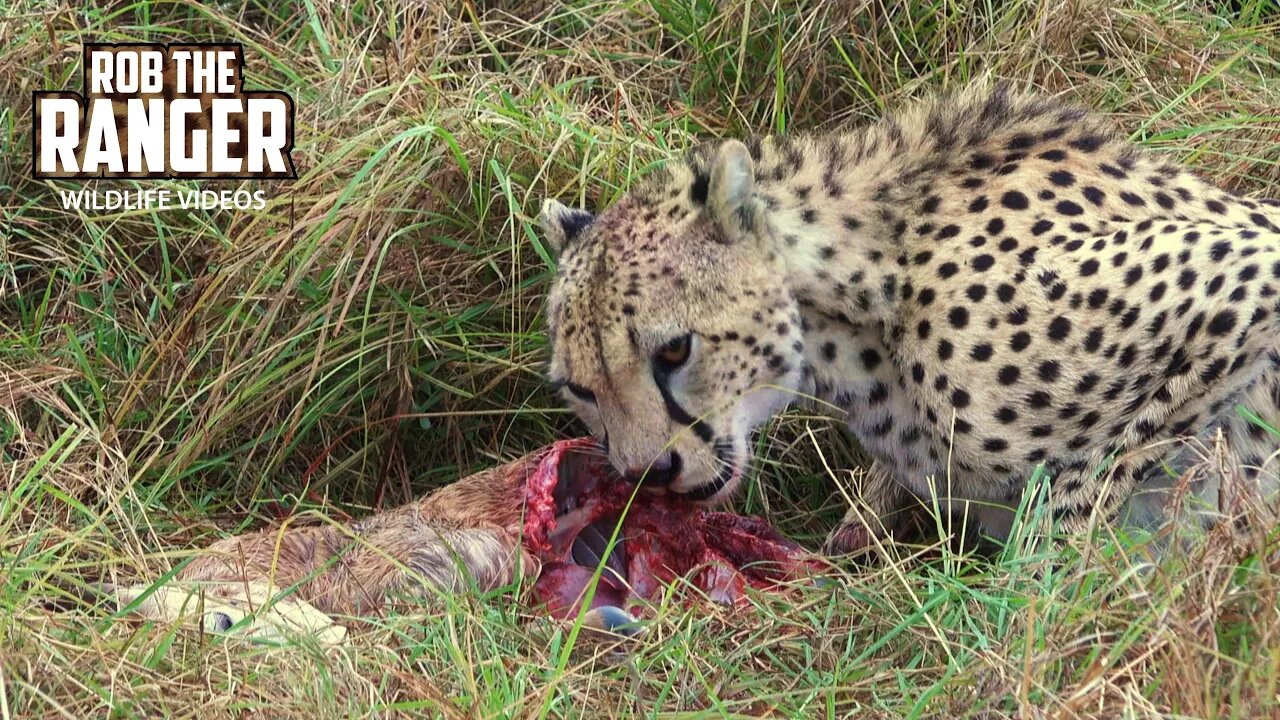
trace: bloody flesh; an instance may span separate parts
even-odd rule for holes
[[[526,478],[526,499],[523,541],[526,549],[542,561],[542,569],[533,589],[536,601],[559,619],[575,616],[594,574],[605,559],[590,607],[608,606],[625,607],[653,598],[662,587],[682,577],[713,601],[732,605],[744,601],[746,586],[766,589],[821,569],[819,561],[761,519],[705,509],[674,496],[639,492],[610,472],[602,452],[590,438],[562,441],[551,446]],[[621,523],[612,552],[606,552],[605,544],[621,517]]]

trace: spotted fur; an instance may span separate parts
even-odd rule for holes
[[[1060,100],[978,85],[955,95],[921,101],[866,127],[828,134],[707,143],[643,182],[597,217],[548,200],[541,215],[546,236],[561,260],[547,303],[551,378],[592,431],[608,442],[611,461],[624,473],[676,458],[667,489],[713,503],[730,496],[748,460],[750,431],[795,399],[807,396],[840,414],[875,461],[858,490],[864,507],[833,535],[831,550],[856,549],[880,523],[916,497],[966,501],[989,532],[999,535],[1038,465],[1051,480],[1052,511],[1069,533],[1088,527],[1092,516],[1115,519],[1136,489],[1166,489],[1168,473],[1190,463],[1182,440],[1223,432],[1250,477],[1272,492],[1277,486],[1277,437],[1236,413],[1241,404],[1274,424],[1280,416],[1280,203],[1242,199],[1123,139],[1103,118]],[[657,353],[688,333],[690,358],[677,368],[664,367]],[[1219,489],[1211,483],[1197,489],[1212,502]]]

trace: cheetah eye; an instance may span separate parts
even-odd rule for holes
[[[655,362],[663,369],[669,371],[678,368],[689,359],[691,347],[691,334],[687,333],[684,335],[673,339],[660,348],[655,355]]]

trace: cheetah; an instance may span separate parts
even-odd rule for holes
[[[1124,519],[1146,527],[1161,516],[1176,474],[1192,462],[1192,442],[1225,438],[1242,476],[1266,495],[1277,490],[1280,406],[1280,202],[1238,197],[1120,136],[1102,116],[1065,101],[983,82],[954,93],[933,95],[863,127],[819,134],[705,142],[646,177],[598,215],[548,199],[541,206],[541,236],[558,261],[544,307],[549,348],[548,379],[588,429],[604,443],[615,470],[645,486],[711,505],[730,499],[751,459],[750,436],[767,420],[798,400],[840,416],[874,461],[853,488],[857,500],[824,548],[836,554],[866,549],[874,539],[891,535],[912,503],[961,511],[990,537],[1007,537],[1011,517],[1033,477],[1047,478],[1050,509],[1061,538]],[[1214,525],[1220,482],[1206,479],[1192,490],[1205,504],[1199,525]]]

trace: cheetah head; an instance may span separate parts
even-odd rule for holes
[[[548,374],[577,415],[607,447],[610,462],[624,477],[711,505],[733,494],[750,459],[750,432],[792,401],[804,375],[804,350],[798,305],[784,283],[785,268],[775,248],[776,238],[755,190],[753,163],[745,144],[730,140],[718,148],[702,148],[634,189],[598,216],[548,200],[542,206],[541,223],[546,242],[558,256],[558,272],[547,299],[547,325],[552,348]]]

